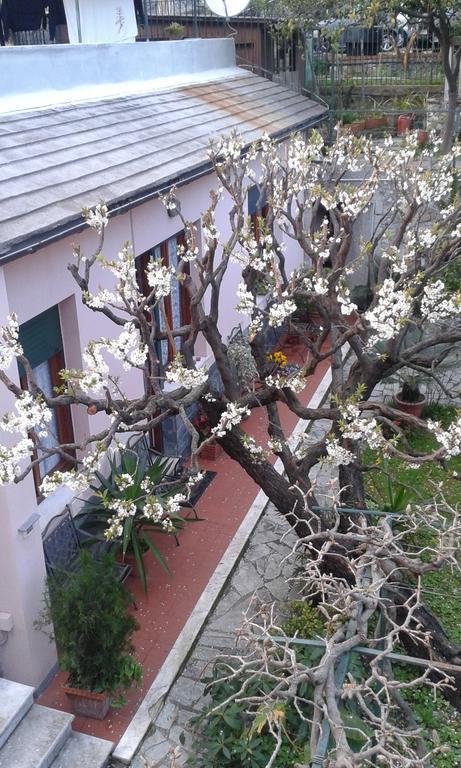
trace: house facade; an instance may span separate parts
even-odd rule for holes
[[[249,143],[266,132],[282,141],[294,130],[306,131],[323,120],[324,107],[283,87],[236,67],[233,40],[216,39],[117,45],[35,46],[0,49],[0,154],[3,172],[0,201],[0,325],[12,311],[19,317],[21,342],[43,390],[51,393],[60,367],[80,368],[83,348],[91,339],[116,335],[110,321],[82,305],[79,290],[66,266],[72,259],[72,247],[77,242],[83,253],[93,253],[99,236],[85,225],[80,209],[103,200],[108,204],[110,215],[103,251],[106,257],[113,258],[127,240],[131,243],[140,273],[147,258],[161,256],[173,265],[182,228],[179,217],[169,215],[158,196],[174,185],[184,218],[197,223],[200,247],[200,216],[209,204],[209,190],[216,185],[207,156],[208,139],[237,129]],[[55,664],[55,650],[44,635],[33,627],[41,606],[45,578],[42,533],[47,524],[73,497],[65,486],[41,501],[37,488],[44,475],[58,467],[52,458],[19,484],[0,486],[0,676],[39,687]],[[54,416],[53,430],[60,440],[72,435],[77,441],[104,425],[105,415],[90,416],[83,408],[69,408]],[[240,320],[232,299],[240,277],[237,270],[228,272],[220,329],[225,339]],[[229,202],[224,199],[218,210],[217,227],[225,238],[229,228]],[[140,379],[119,370],[128,396],[139,393]],[[301,262],[301,251],[293,244],[287,247],[287,269],[292,269]],[[14,402],[11,394],[0,388],[0,413],[8,412]],[[175,312],[187,323],[187,304],[178,293]],[[201,364],[207,361],[205,340],[199,339],[195,353]],[[171,431],[164,435],[167,452],[180,449]],[[95,284],[111,287],[107,273],[100,270]],[[8,373],[19,383],[22,375],[14,362]]]

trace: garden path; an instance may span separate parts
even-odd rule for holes
[[[210,615],[184,669],[168,693],[163,707],[158,714],[132,763],[130,768],[178,768],[184,764],[190,752],[192,741],[191,731],[188,722],[208,703],[203,678],[210,675],[214,658],[222,653],[235,653],[237,638],[236,631],[242,623],[244,613],[254,598],[260,603],[282,602],[299,598],[295,585],[288,580],[293,574],[295,566],[293,558],[284,561],[297,539],[285,521],[270,504],[253,532],[242,557],[228,584],[225,592]],[[317,478],[320,503],[327,504],[336,487],[331,474],[323,467]],[[319,422],[307,433],[312,441],[322,434],[329,422]]]

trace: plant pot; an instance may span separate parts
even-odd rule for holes
[[[73,712],[77,715],[94,719],[103,720],[106,716],[111,705],[110,696],[106,693],[97,693],[64,685],[63,689],[66,695],[70,700]]]
[[[351,123],[345,126],[347,132],[354,133],[358,133],[366,129],[366,122],[365,120],[361,120],[353,123]]]
[[[417,141],[419,145],[423,145],[427,143],[429,136],[429,135],[428,131],[421,129],[420,128],[417,132]]]
[[[202,459],[206,460],[213,461],[219,458],[223,454],[223,449],[221,445],[217,442],[213,442],[205,445],[201,450],[199,454]]]
[[[397,136],[402,136],[406,134],[411,127],[413,120],[413,115],[405,115],[403,114],[398,116],[397,121]]]
[[[366,119],[366,126],[365,126],[367,130],[371,130],[388,125],[388,120],[386,116],[380,117],[374,117]]]
[[[424,407],[426,403],[426,397],[421,394],[421,400],[417,402],[410,402],[400,399],[401,393],[397,393],[394,397],[395,404],[399,410],[410,415],[420,418]]]

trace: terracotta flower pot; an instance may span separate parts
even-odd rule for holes
[[[397,136],[401,136],[407,133],[411,126],[413,122],[413,115],[405,115],[403,114],[398,116],[397,121]]]
[[[427,143],[429,136],[429,135],[428,131],[421,129],[419,129],[417,133],[417,141],[419,145],[423,145]]]
[[[213,442],[205,445],[201,450],[199,455],[203,459],[213,461],[219,458],[223,454],[223,449],[221,445],[217,442]]]
[[[366,129],[371,130],[388,125],[388,120],[386,116],[380,117],[374,117],[366,119]]]
[[[354,133],[359,133],[362,131],[366,129],[366,123],[367,122],[364,120],[353,122],[344,127],[346,128],[347,132]]]
[[[97,693],[64,685],[63,689],[66,695],[69,699],[74,713],[81,716],[101,720],[105,718],[111,705],[110,696],[106,693]]]
[[[395,404],[399,410],[403,412],[420,418],[424,407],[426,403],[426,397],[421,394],[421,400],[417,402],[409,402],[401,399],[400,397],[401,393],[397,393],[394,397]]]

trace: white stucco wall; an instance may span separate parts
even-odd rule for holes
[[[30,475],[19,485],[0,488],[2,524],[0,540],[0,611],[12,612],[14,625],[7,642],[0,647],[0,675],[36,686],[41,682],[55,661],[54,648],[43,635],[32,628],[39,611],[44,584],[45,572],[40,532],[52,516],[61,512],[72,493],[62,489],[37,506],[33,480]],[[66,267],[72,257],[72,243],[77,240],[84,253],[91,253],[97,242],[97,235],[89,228],[78,236],[65,239],[10,263],[0,269],[0,324],[11,310],[17,312],[20,324],[27,321],[55,304],[59,304],[66,365],[71,368],[81,366],[81,349],[90,340],[103,335],[112,337],[120,331],[104,316],[92,312],[82,305],[76,285]],[[132,242],[135,255],[139,255],[182,230],[179,217],[170,218],[159,200],[153,200],[111,220],[107,229],[103,254],[112,259],[126,240]],[[180,188],[177,193],[184,217],[197,223],[209,202],[209,190],[215,186],[215,181],[211,175]],[[225,338],[238,323],[246,324],[245,317],[235,311],[235,293],[240,277],[238,265],[230,264],[222,293],[220,329]],[[73,408],[73,422],[76,439],[103,426],[105,415],[89,417],[84,408]],[[225,195],[217,210],[216,225],[223,241],[230,234],[229,201]],[[120,370],[125,390],[129,396],[139,393],[140,378],[136,373],[128,375]],[[287,242],[286,258],[288,273],[301,262],[300,250],[293,243]],[[28,536],[18,533],[18,528],[37,509],[41,517]],[[98,276],[92,287],[95,293],[98,284],[112,286],[110,274],[98,268]],[[11,397],[5,389],[0,388],[0,414],[8,410],[11,404]],[[197,345],[196,354],[206,355],[206,345],[203,339]]]

